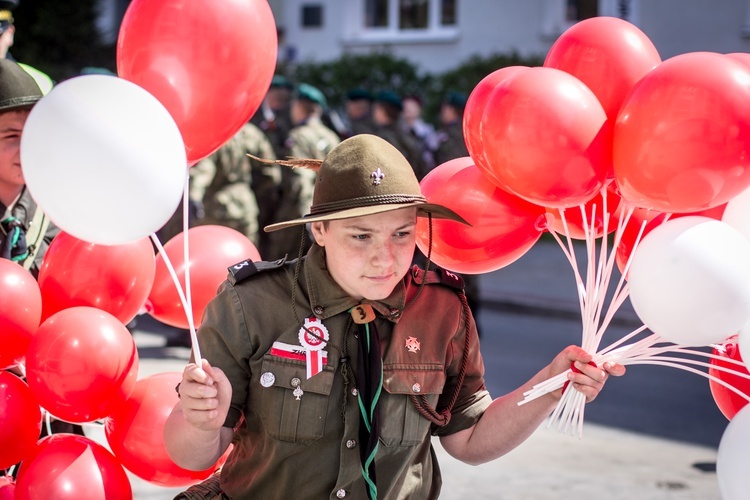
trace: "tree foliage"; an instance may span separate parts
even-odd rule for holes
[[[16,27],[15,40],[10,52],[16,60],[31,65],[44,72],[57,82],[77,75],[84,66],[95,66],[115,70],[115,44],[104,44],[96,28],[97,0],[78,0],[71,2],[56,0],[21,0],[13,13]]]

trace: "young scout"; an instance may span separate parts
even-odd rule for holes
[[[198,336],[203,358],[201,365],[188,364],[178,389],[181,398],[168,419],[164,432],[168,452],[181,467],[198,470],[210,467],[233,442],[232,452],[205,498],[258,499],[437,499],[442,481],[430,440],[437,435],[446,451],[461,461],[476,465],[500,457],[524,441],[552,411],[561,395],[559,390],[522,406],[516,405],[531,386],[575,366],[583,373],[570,373],[569,380],[590,401],[596,397],[609,375],[623,375],[625,367],[605,363],[602,369],[587,364],[592,357],[576,346],[567,347],[530,381],[509,394],[493,400],[485,388],[483,364],[475,324],[463,295],[461,281],[448,271],[424,272],[411,267],[417,217],[444,218],[464,222],[458,214],[425,200],[410,164],[394,147],[378,137],[362,133],[342,142],[319,163],[312,207],[308,216],[266,227],[267,231],[310,223],[315,242],[303,259],[270,263],[243,262],[236,265],[205,312]]]

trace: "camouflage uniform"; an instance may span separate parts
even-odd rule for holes
[[[257,247],[258,243],[258,227],[259,209],[255,194],[251,188],[253,172],[253,160],[246,155],[249,153],[262,158],[273,158],[272,146],[261,130],[253,124],[248,123],[224,145],[210,156],[200,161],[190,171],[190,198],[202,203],[203,213],[198,223],[202,225],[210,224],[226,226],[245,234]],[[257,164],[256,169],[264,168]]]
[[[277,209],[274,222],[293,219],[308,213],[312,202],[312,198],[316,175],[314,171],[304,168],[286,168],[282,169],[282,193]],[[312,117],[305,122],[293,128],[290,132],[287,144],[289,155],[294,158],[324,159],[330,150],[340,142],[339,136],[333,131],[324,125],[318,117]],[[263,259],[272,260],[288,255],[293,258],[299,254],[301,236],[298,231],[288,230],[268,234],[268,238],[272,243],[270,253]]]

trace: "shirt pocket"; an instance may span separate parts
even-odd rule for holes
[[[260,413],[262,421],[268,435],[281,441],[308,444],[320,439],[324,433],[328,411],[329,399],[334,376],[334,369],[327,366],[320,372],[309,379],[306,378],[306,364],[299,361],[280,359],[267,354],[262,361],[261,377],[272,382],[269,386],[261,388]]]
[[[445,385],[446,379],[443,365],[437,364],[423,364],[421,365],[396,365],[384,366],[383,373],[383,385],[384,391],[381,395],[381,429],[380,438],[384,445],[390,447],[403,446],[407,447],[421,444],[429,432],[431,422],[417,411],[410,396],[424,396],[432,407],[436,405]]]

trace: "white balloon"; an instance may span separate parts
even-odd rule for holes
[[[746,500],[750,491],[750,475],[748,471],[750,467],[750,416],[750,405],[745,405],[733,418],[729,423],[723,434],[718,448],[716,470],[722,500]]]
[[[722,221],[728,224],[740,232],[746,239],[750,240],[750,187],[728,201],[722,217]]]
[[[636,248],[629,273],[630,300],[637,315],[653,332],[674,343],[688,345],[707,345],[720,342],[737,333],[750,319],[750,242],[726,223],[705,217],[689,216],[670,220],[652,230]]]
[[[24,128],[21,141],[21,162],[25,181],[32,197],[56,225],[79,239],[99,244],[124,244],[133,242],[154,233],[169,220],[181,200],[188,169],[184,144],[178,128],[168,111],[154,96],[134,83],[114,76],[86,75],[67,80],[57,85],[32,108]]]

